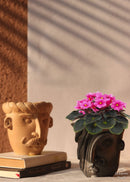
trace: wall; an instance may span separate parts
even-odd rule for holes
[[[2,103],[8,101],[26,101],[27,99],[27,0],[18,0],[20,1],[14,0],[0,0],[0,152],[12,151],[11,150],[11,148],[9,144],[7,135],[6,130],[3,126],[4,116],[3,112],[1,108]]]
[[[121,100],[127,103],[127,113],[130,113],[130,86],[129,82],[130,74],[130,13],[130,1],[125,0],[120,0],[116,1],[112,0],[65,0],[36,0],[29,0],[28,9],[29,14],[28,21],[28,101],[51,101],[54,107],[53,110],[52,115],[54,119],[54,127],[49,132],[48,143],[45,149],[52,150],[63,150],[67,152],[69,157],[75,158],[77,145],[74,140],[74,133],[69,121],[64,118],[73,110],[77,100],[83,99],[88,92],[100,91],[104,93],[111,93]],[[125,150],[122,154],[122,157],[128,157],[130,148],[130,127],[125,132],[124,137],[126,144]]]

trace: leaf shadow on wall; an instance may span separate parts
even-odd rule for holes
[[[101,3],[92,2],[88,0],[84,0],[77,1],[73,3],[69,1],[59,1],[59,0],[41,1],[41,0],[35,1],[34,0],[29,3],[33,6],[29,6],[29,14],[40,21],[41,23],[43,22],[48,25],[51,26],[51,30],[45,31],[40,28],[40,26],[35,26],[35,22],[29,22],[29,29],[34,35],[38,35],[49,43],[53,47],[57,47],[59,54],[55,55],[51,50],[46,49],[46,47],[42,47],[35,45],[33,41],[29,39],[29,45],[33,50],[34,52],[38,52],[54,64],[60,68],[67,71],[71,71],[68,62],[64,61],[60,54],[62,52],[69,57],[69,56],[73,58],[73,62],[77,60],[81,62],[87,67],[98,67],[98,63],[97,66],[87,55],[87,50],[82,51],[82,49],[78,50],[76,46],[76,49],[71,42],[66,43],[66,41],[59,39],[59,35],[55,36],[50,32],[56,31],[68,37],[72,37],[78,46],[79,43],[81,47],[85,45],[91,49],[93,49],[93,52],[98,52],[106,57],[108,57],[117,62],[123,66],[127,68],[130,66],[130,63],[126,57],[128,57],[130,49],[129,45],[126,45],[125,41],[123,42],[119,41],[120,38],[124,38],[125,40],[130,38],[130,34],[129,30],[126,30],[123,26],[121,27],[109,20],[107,20],[102,16],[97,16],[93,12],[93,10],[97,11],[102,14],[105,14],[105,16],[112,17],[116,20],[122,22],[127,28],[129,25],[129,17],[120,15],[112,10],[107,5],[108,4],[110,5],[111,1],[109,2],[105,1],[106,7],[102,7]],[[95,28],[99,26],[103,27],[109,31],[114,33],[109,35],[108,33],[101,31],[101,29]],[[121,5],[114,3],[117,9],[119,8],[123,13],[125,9],[121,9]],[[30,64],[35,65],[30,57],[29,59]],[[87,12],[87,7],[90,7],[91,11]],[[42,73],[42,68],[39,67],[39,69]],[[81,3],[79,7],[77,3]],[[80,29],[82,31],[77,31]],[[122,54],[120,55],[120,51]],[[118,36],[112,36],[117,35]]]
[[[18,63],[20,59],[25,61],[26,63],[27,57],[27,20],[26,16],[27,8],[27,4],[23,0],[20,2],[19,2],[15,0],[10,0],[10,2],[5,2],[0,4],[0,30],[1,28],[0,35],[0,62],[2,66],[6,66],[9,67],[11,72],[16,73],[14,72],[19,72],[19,76],[21,74],[22,77],[23,71]],[[23,11],[20,12],[19,9]]]

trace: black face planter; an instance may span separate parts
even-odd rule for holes
[[[111,176],[113,176],[117,170],[118,168],[120,155],[120,151],[124,149],[124,143],[122,139],[122,137],[123,133],[119,135],[115,135],[110,133],[109,131],[105,131],[99,134],[93,135],[89,134],[85,129],[80,132],[76,133],[75,140],[78,144],[77,154],[80,161],[80,167],[83,172],[87,177],[91,177],[92,175],[100,177]]]
[[[75,140],[78,144],[77,154],[80,161],[80,167],[81,169],[87,177],[91,177],[93,175],[98,177],[113,176],[118,168],[120,155],[120,151],[124,149],[124,143],[122,139],[123,134],[124,130],[128,128],[128,118],[130,118],[130,115],[126,114],[124,108],[126,108],[126,103],[116,99],[112,94],[102,94],[100,91],[95,93],[88,93],[84,99],[77,101],[77,105],[74,107],[78,110],[73,111],[65,117],[73,122],[71,124],[76,133]]]

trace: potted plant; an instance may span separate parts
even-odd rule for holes
[[[122,139],[124,130],[128,127],[128,119],[130,116],[126,114],[124,108],[126,108],[126,104],[122,101],[118,100],[111,94],[102,94],[100,91],[95,93],[88,93],[85,99],[77,101],[76,107],[75,105],[76,110],[72,111],[66,118],[72,121],[72,125],[76,134],[75,139],[78,143],[78,147],[77,151],[78,159],[80,159],[80,167],[86,176],[93,176],[91,175],[100,176],[113,176],[118,168],[119,161],[120,151],[124,149],[124,143]]]

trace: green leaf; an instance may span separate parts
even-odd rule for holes
[[[88,125],[97,121],[101,119],[101,115],[92,115],[90,114],[84,117],[86,120],[86,125]]]
[[[123,115],[129,119],[130,119],[130,115],[126,114],[127,113],[122,113]]]
[[[98,121],[97,122],[97,126],[103,129],[109,129],[113,127],[116,123],[114,119],[110,117],[106,119],[107,120],[102,119]]]
[[[67,119],[72,120],[72,121],[81,117],[84,116],[84,115],[77,110],[78,111],[73,111],[68,115],[66,117]]]
[[[116,123],[116,125],[112,128],[109,130],[112,134],[120,135],[123,131],[124,129],[122,123]]]
[[[84,119],[80,119],[74,123],[73,126],[75,132],[78,132],[84,129],[86,125],[85,124],[85,120]]]
[[[119,123],[123,123],[128,124],[128,120],[124,117],[122,116],[118,116],[114,119]]]
[[[102,129],[98,127],[96,123],[91,123],[93,124],[90,124],[86,126],[86,131],[87,129],[88,133],[92,134],[92,135],[100,133],[102,130]]]
[[[128,127],[128,123],[122,123],[123,129],[127,129]]]
[[[119,115],[119,113],[117,111],[113,110],[108,110],[110,111],[105,111],[103,114],[104,118],[113,117],[115,117]]]

